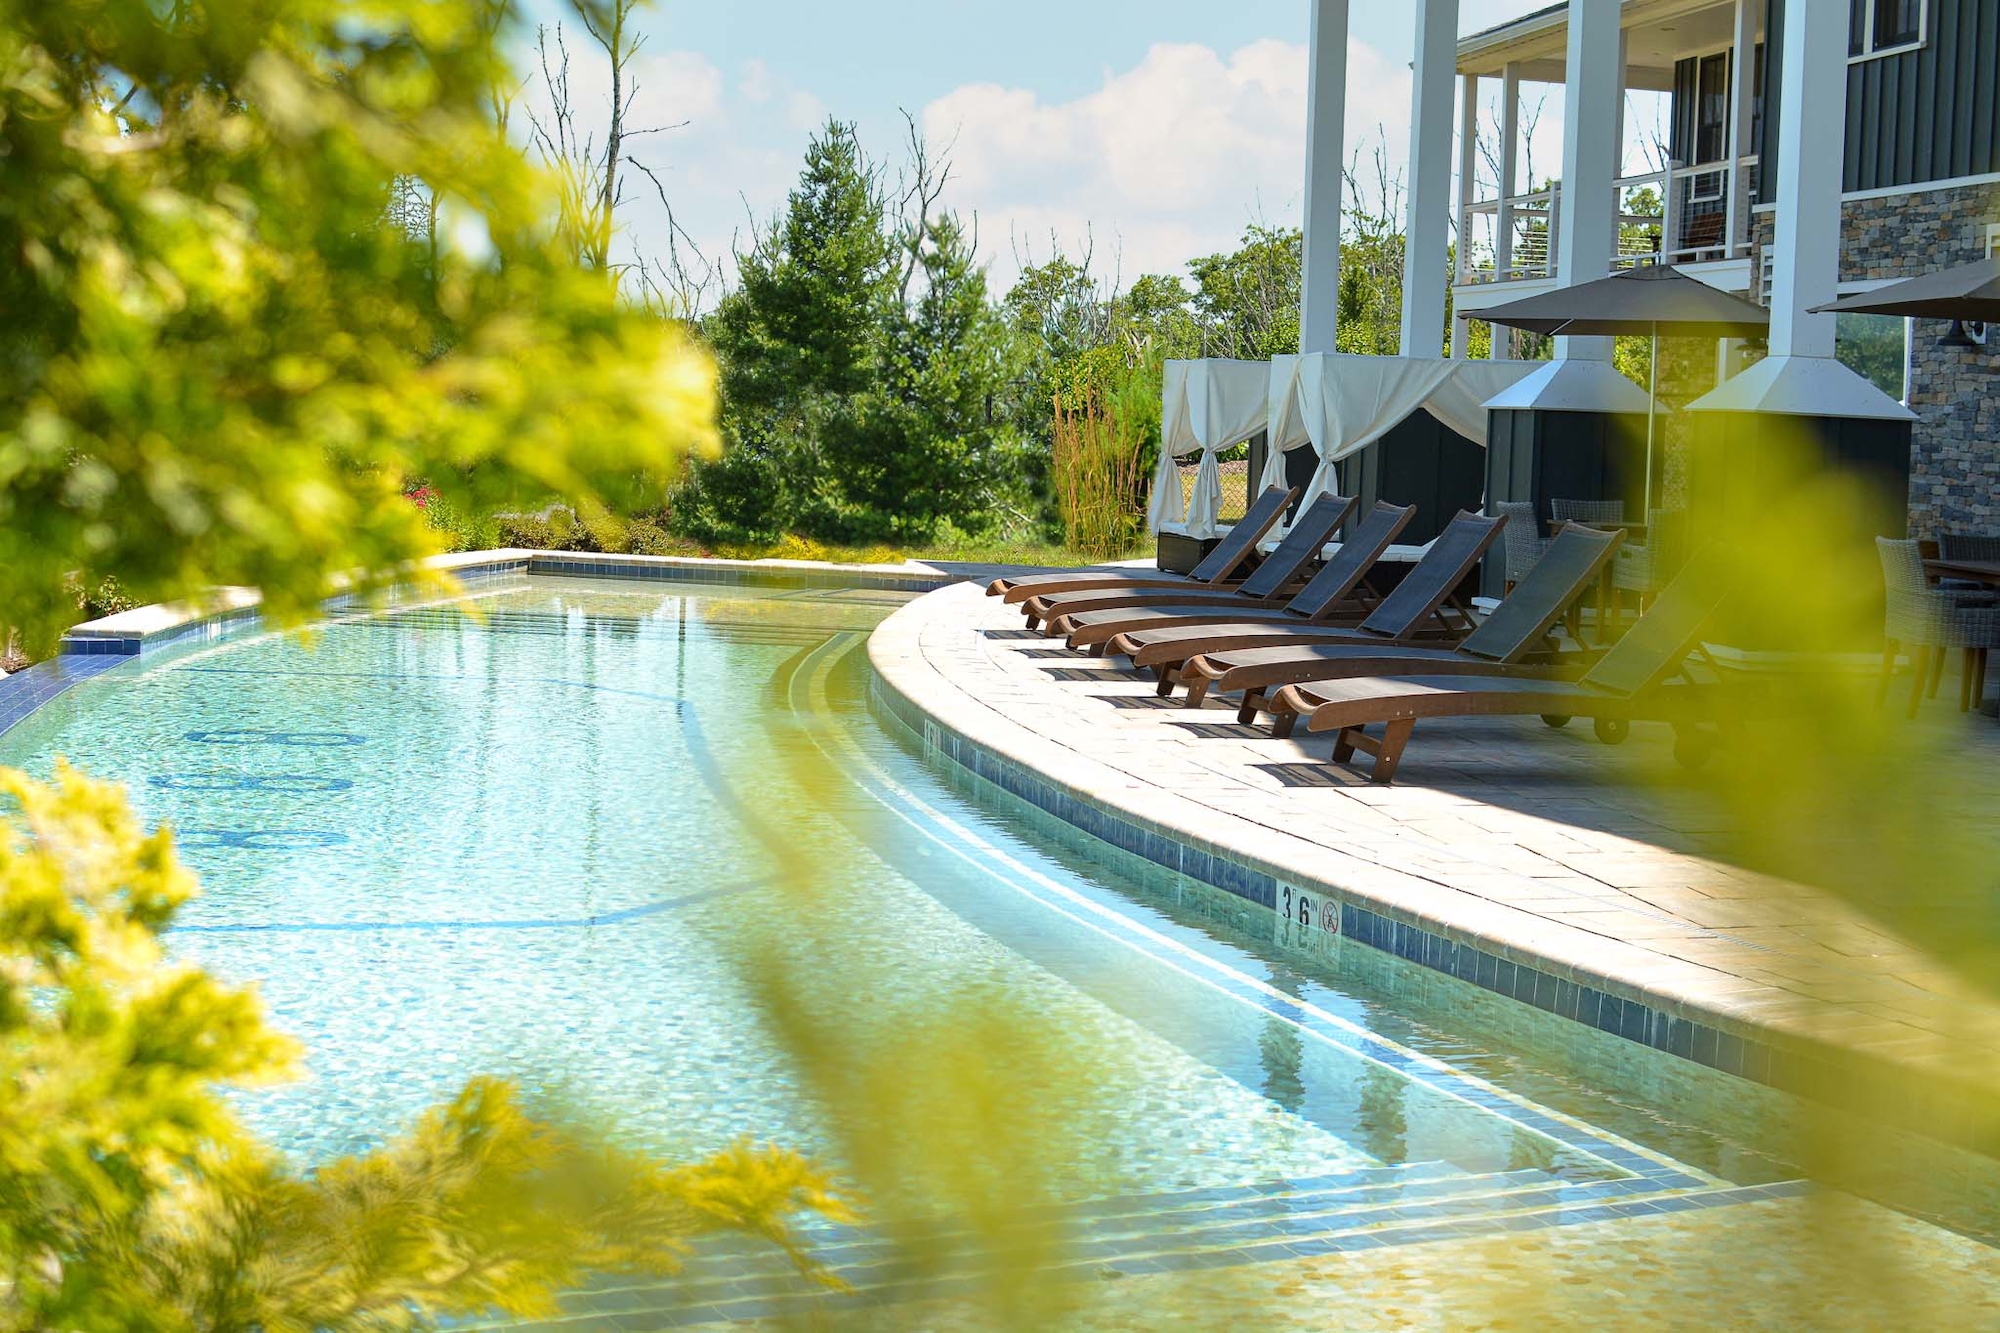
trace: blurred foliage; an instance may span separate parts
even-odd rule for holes
[[[499,50],[509,30],[486,0],[354,5],[298,0],[162,6],[142,0],[0,0],[0,255],[0,468],[0,602],[30,648],[47,645],[74,616],[64,580],[92,587],[114,577],[140,603],[191,595],[228,583],[260,586],[267,614],[283,623],[310,615],[338,572],[376,580],[447,543],[400,494],[422,477],[465,512],[481,512],[524,491],[633,501],[660,488],[686,453],[713,447],[713,368],[675,326],[623,306],[610,277],[578,270],[556,232],[550,194],[494,121],[495,90],[512,82]],[[412,179],[434,198],[440,227],[423,236],[394,223]]]
[[[787,1222],[799,1210],[847,1216],[822,1174],[794,1153],[741,1145],[692,1166],[666,1167],[583,1133],[528,1119],[506,1084],[478,1079],[388,1147],[303,1174],[244,1132],[220,1092],[296,1075],[296,1045],[266,1027],[255,997],[166,957],[161,939],[196,886],[175,856],[169,830],[142,831],[118,789],[60,766],[50,785],[0,769],[0,793],[19,813],[0,823],[0,1085],[8,1089],[8,1114],[0,1119],[0,1327],[242,1330],[413,1326],[421,1317],[497,1310],[527,1316],[555,1313],[554,1294],[591,1272],[674,1273],[695,1237],[727,1229],[765,1238],[812,1271]]]

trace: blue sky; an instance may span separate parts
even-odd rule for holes
[[[664,181],[678,221],[711,253],[725,255],[749,224],[781,207],[811,129],[831,115],[856,121],[871,152],[891,158],[900,150],[902,108],[917,116],[933,143],[951,143],[958,177],[944,204],[977,216],[994,283],[1005,287],[1019,262],[1042,257],[1055,242],[1074,252],[1091,243],[1104,277],[1177,268],[1191,257],[1229,246],[1250,221],[1297,222],[1303,173],[1307,0],[1013,0],[1005,6],[964,0],[739,0],[735,3],[658,0],[641,21],[650,37],[640,71],[642,121],[682,126],[643,142],[639,151]],[[1411,46],[1409,6],[1387,0],[1355,0],[1350,31],[1349,147],[1382,141],[1394,172],[1405,168]],[[1471,31],[1540,7],[1535,0],[1461,0],[1461,31]],[[627,215],[627,247],[657,252],[666,225],[657,203],[640,199]],[[580,59],[573,81],[602,100],[602,73]],[[557,15],[563,0],[533,0],[535,13]]]

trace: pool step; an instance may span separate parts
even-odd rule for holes
[[[1026,1210],[993,1233],[942,1224],[924,1237],[926,1268],[914,1272],[886,1238],[863,1229],[831,1226],[810,1229],[811,1252],[852,1290],[830,1294],[799,1277],[781,1255],[734,1240],[705,1242],[686,1273],[666,1283],[599,1285],[564,1302],[573,1313],[549,1326],[664,1327],[805,1312],[830,1302],[834,1307],[912,1300],[976,1290],[993,1278],[1032,1263],[1038,1280],[1091,1280],[1268,1262],[1491,1232],[1565,1224],[1690,1205],[1690,1191],[1642,1177],[1569,1182],[1534,1169],[1470,1175],[1448,1164],[1432,1163],[1245,1187],[1106,1199],[1068,1208]]]
[[[1009,1224],[981,1232],[964,1229],[926,1233],[907,1242],[921,1246],[933,1263],[965,1260],[991,1268],[1039,1252],[1091,1259],[1143,1249],[1160,1241],[1178,1249],[1234,1244],[1244,1235],[1315,1234],[1331,1225],[1355,1226],[1366,1220],[1393,1220],[1453,1198],[1501,1197],[1514,1192],[1565,1187],[1537,1170],[1472,1177],[1461,1176],[1409,1183],[1381,1182],[1346,1188],[1269,1195],[1159,1210],[1083,1218],[1073,1216]],[[898,1263],[898,1249],[888,1238],[874,1233],[857,1232],[813,1247],[814,1256],[853,1285],[862,1286]],[[783,1277],[789,1272],[789,1262],[766,1247],[732,1252],[727,1269],[731,1277]]]

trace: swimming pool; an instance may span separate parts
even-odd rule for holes
[[[1088,1082],[991,1053],[1037,1113],[1080,1126],[1045,1164],[1050,1193],[1090,1219],[1076,1262],[1133,1273],[1251,1262],[1318,1244],[1326,1251],[1786,1197],[1803,1189],[1761,1144],[1772,1102],[1484,994],[1119,854],[927,760],[867,710],[864,640],[903,596],[507,576],[474,586],[475,613],[423,604],[332,617],[308,639],[257,632],[123,662],[63,694],[0,737],[0,761],[44,772],[57,755],[126,784],[146,819],[171,821],[206,890],[181,916],[171,947],[233,981],[255,983],[277,1024],[306,1044],[308,1077],[237,1097],[250,1124],[306,1164],[374,1146],[475,1073],[514,1076],[534,1095],[603,1119],[636,1144],[670,1154],[709,1152],[744,1137],[779,1141],[840,1165],[846,1140],[771,1032],[740,946],[747,937],[810,943],[832,978],[865,977],[867,991],[808,992],[856,1043],[892,1045],[943,997],[983,997],[1095,1062]],[[834,1256],[865,1267],[870,1240],[829,1231]],[[812,895],[792,881],[802,848],[815,869]]]

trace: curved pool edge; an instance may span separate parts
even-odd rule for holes
[[[964,583],[927,594],[891,615],[870,635],[871,706],[904,729],[930,754],[1105,843],[1277,913],[1277,902],[1338,906],[1316,917],[1332,933],[1551,1014],[1750,1082],[1850,1110],[1990,1156],[1998,1155],[1975,1081],[1952,1082],[1881,1055],[1831,1042],[1731,1008],[1702,985],[1727,979],[1693,962],[1663,967],[1660,953],[1611,945],[1603,937],[1422,878],[1347,857],[1277,828],[1146,782],[1087,754],[1088,740],[1073,749],[1014,719],[1007,710],[1043,702],[1024,691],[980,691],[983,591]],[[1920,1072],[1935,1091],[1914,1091],[1911,1074]]]
[[[916,561],[897,566],[780,560],[739,561],[718,559],[568,552],[510,548],[436,556],[420,563],[424,571],[444,574],[471,588],[496,578],[542,576],[791,589],[862,589],[924,593],[950,584],[960,576]],[[64,634],[56,655],[0,678],[0,736],[80,683],[127,660],[165,650],[211,642],[261,626],[261,597],[255,589],[223,586],[204,598],[146,605],[73,626]],[[352,594],[338,591],[321,603],[324,613],[353,609],[359,600]]]
[[[726,586],[884,590],[926,592],[948,585],[956,576],[915,561],[896,566],[781,560],[746,561],[509,548],[435,556],[419,563],[418,569],[469,584],[496,577],[534,575],[716,584]],[[58,654],[64,657],[140,655],[194,639],[212,638],[258,622],[262,599],[255,589],[223,586],[204,599],[147,605],[74,626],[64,634]],[[321,604],[324,611],[340,610],[355,605],[355,596],[338,590]]]

